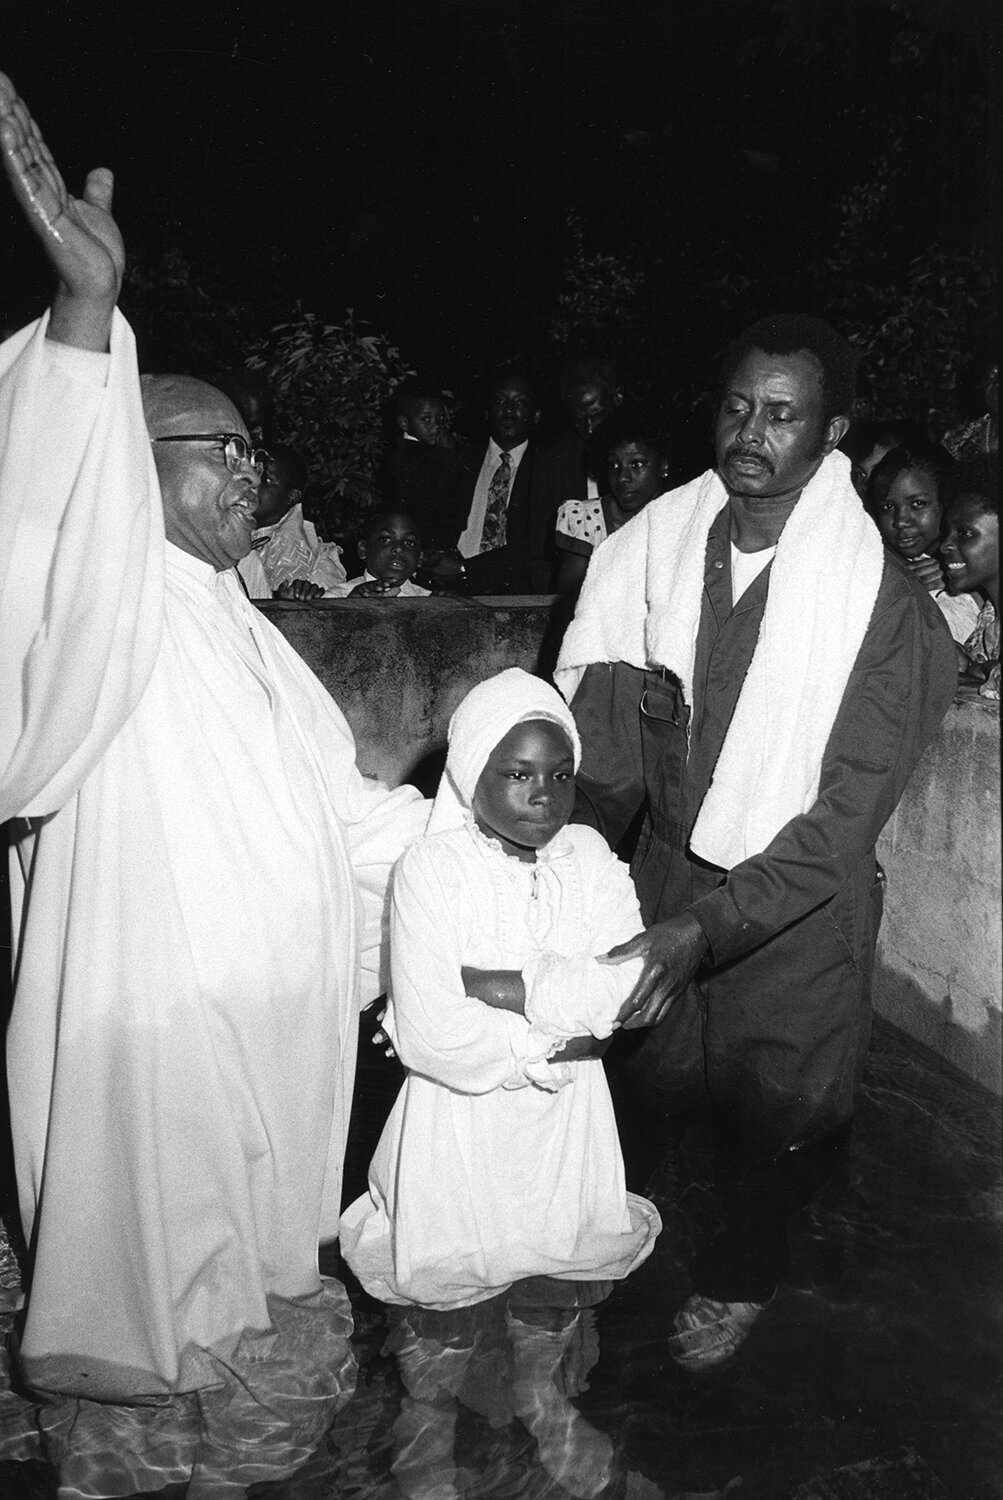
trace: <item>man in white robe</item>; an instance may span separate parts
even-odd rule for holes
[[[111,212],[111,173],[91,172],[82,199],[71,198],[13,85],[0,74],[0,142],[13,191],[51,259],[58,282],[51,313],[0,346],[0,816],[14,821],[15,1001],[8,1042],[11,1107],[22,1219],[34,1258],[20,1366],[31,1387],[121,1403],[206,1389],[282,1350],[286,1327],[329,1361],[328,1379],[349,1369],[344,1297],[318,1276],[317,1242],[336,1235],[360,1006],[378,993],[385,884],[392,861],[423,828],[428,807],[411,788],[391,792],[357,772],[352,735],[339,709],[284,639],[245,599],[233,567],[250,546],[258,474],[238,411],[222,393],[192,380],[158,376],[140,386],[131,331],[115,308],[125,254]],[[320,1329],[335,1309],[342,1362]]]

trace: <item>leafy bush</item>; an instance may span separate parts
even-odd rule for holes
[[[340,502],[360,511],[372,498],[383,445],[383,415],[386,403],[398,385],[415,372],[402,362],[400,351],[383,336],[356,322],[352,308],[347,309],[341,325],[323,323],[315,314],[298,309],[294,319],[276,326],[253,346],[245,364],[264,373],[272,389],[280,412],[282,437],[303,454],[311,474],[312,513],[323,535],[328,514]]]
[[[666,236],[657,264],[641,249],[616,255],[584,250],[580,228],[571,220],[572,248],[550,318],[550,343],[562,352],[578,343],[604,350],[617,360],[631,390],[640,397],[661,399],[682,424],[697,427],[714,404],[715,354],[741,329],[767,312],[802,309],[826,316],[859,349],[879,415],[907,417],[938,437],[966,413],[961,392],[970,360],[984,342],[998,303],[996,274],[990,256],[976,244],[948,247],[941,242],[905,242],[894,231],[903,191],[893,154],[887,152],[839,204],[831,247],[794,267],[757,264],[738,241],[725,241],[699,256],[685,240]]]
[[[122,307],[136,334],[144,367],[164,371],[189,372],[211,380],[214,372],[238,364],[255,331],[253,313],[237,298],[228,296],[201,264],[196,271],[186,252],[171,244],[152,255],[141,250],[129,255],[122,292]]]
[[[873,178],[854,189],[841,203],[842,228],[833,251],[817,268],[818,281],[830,289],[829,311],[834,321],[861,352],[863,368],[873,384],[880,414],[908,417],[938,437],[965,412],[960,390],[971,358],[981,345],[993,317],[997,296],[996,272],[988,256],[977,249],[945,251],[938,243],[928,244],[904,261],[886,253],[885,221],[890,212],[887,163],[881,162]]]
[[[563,353],[587,350],[606,353],[617,363],[636,345],[643,326],[643,295],[647,278],[646,272],[623,257],[600,251],[587,252],[581,221],[573,215],[566,220],[572,247],[564,262],[562,282],[549,323],[549,340]]]

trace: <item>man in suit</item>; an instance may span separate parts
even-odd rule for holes
[[[510,367],[498,372],[487,390],[486,412],[488,431],[487,441],[462,452],[451,511],[452,547],[425,555],[424,580],[430,587],[452,589],[472,594],[517,594],[545,591],[548,567],[544,559],[545,529],[534,525],[536,515],[534,473],[535,455],[531,435],[540,414],[534,387],[525,375]]]

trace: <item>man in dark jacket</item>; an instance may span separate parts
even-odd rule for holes
[[[764,319],[736,341],[726,357],[716,436],[717,469],[653,503],[597,553],[556,674],[572,698],[583,746],[578,813],[616,845],[637,815],[645,817],[633,868],[647,931],[618,951],[646,955],[645,972],[624,1012],[625,1025],[652,1028],[626,1069],[633,1099],[645,1098],[658,1118],[709,1100],[715,1125],[715,1182],[725,1228],[692,1265],[693,1293],[677,1317],[671,1353],[691,1371],[713,1367],[734,1355],[788,1267],[787,1221],[815,1192],[844,1153],[869,1035],[869,982],[882,904],[874,844],[951,701],[956,679],[953,645],[937,606],[881,546],[851,486],[849,460],[833,451],[845,433],[854,387],[854,354],[834,330],[812,318]]]

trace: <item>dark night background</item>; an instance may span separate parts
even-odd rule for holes
[[[90,164],[115,168],[117,213],[139,273],[123,302],[138,323],[145,364],[179,363],[186,327],[158,308],[159,286],[179,262],[201,296],[228,308],[203,359],[218,362],[300,306],[337,320],[348,306],[399,345],[406,360],[462,392],[495,357],[523,353],[556,363],[551,321],[577,224],[585,250],[642,270],[645,293],[610,344],[650,384],[659,361],[668,387],[678,390],[742,317],[788,304],[854,321],[860,241],[881,263],[860,277],[887,290],[918,251],[991,263],[998,184],[992,148],[1000,37],[998,0],[675,0],[429,0],[423,7],[385,0],[322,7],[292,3],[41,4],[12,19],[7,0],[0,59],[31,106],[74,190]],[[0,210],[0,323],[14,327],[36,313],[47,292],[40,258],[6,202]],[[854,240],[827,272],[847,193],[864,185]],[[993,296],[988,282],[977,287],[968,323],[986,320]]]

